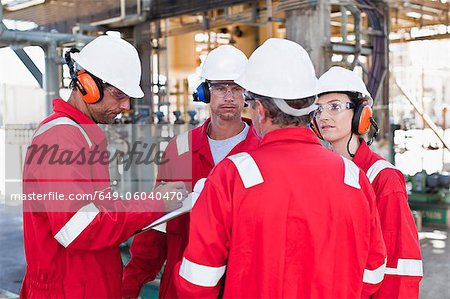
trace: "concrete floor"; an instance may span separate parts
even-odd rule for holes
[[[420,296],[421,299],[427,299],[450,298],[450,286],[449,282],[450,272],[450,250],[449,229],[440,229],[425,227],[423,229],[419,234],[421,241],[421,249],[424,266],[424,277],[421,283]]]
[[[15,294],[19,294],[20,289],[26,266],[24,254],[22,230],[22,216],[21,209],[17,208],[0,206],[0,290],[8,291]],[[5,293],[0,291],[0,298],[6,298]]]
[[[424,263],[424,277],[421,284],[421,288],[420,299],[450,298],[450,286],[449,282],[450,272],[450,243],[448,234],[448,230],[425,227],[420,234],[423,259]],[[0,298],[5,298],[1,290],[5,290],[15,294],[19,293],[20,288],[25,269],[25,264],[22,235],[22,221],[20,208],[0,207]]]

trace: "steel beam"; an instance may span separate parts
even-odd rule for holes
[[[17,56],[27,68],[39,84],[42,89],[43,87],[43,78],[42,73],[33,61],[29,56],[24,50],[23,48],[16,48],[18,49],[13,48],[14,52]]]

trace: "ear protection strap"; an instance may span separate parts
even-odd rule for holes
[[[369,141],[368,140],[368,145],[370,146],[379,134],[379,128],[375,120],[371,117],[370,121],[372,126],[374,127],[375,131],[373,135]]]
[[[320,130],[318,124],[316,120],[316,117],[313,117],[309,125],[310,125],[310,127],[319,139],[324,140],[323,136],[321,135]]]
[[[76,81],[77,76],[76,72],[75,72],[73,60],[72,61],[71,55],[72,53],[76,53],[81,52],[76,48],[71,48],[70,50],[65,53],[64,58],[65,56],[65,61],[68,66],[71,79],[75,79]]]
[[[350,147],[350,143],[352,139],[353,135],[353,132],[350,136],[350,137],[347,143],[347,151],[351,158],[354,158],[355,156],[356,155],[350,152],[350,148],[348,147]]]

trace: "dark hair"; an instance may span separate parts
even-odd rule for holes
[[[318,95],[318,97],[319,97],[326,94],[335,93],[339,93],[344,94],[348,96],[351,102],[357,105],[361,102],[363,101],[367,101],[368,100],[367,96],[363,95],[362,93],[349,91],[332,91],[328,92],[325,92]]]
[[[254,100],[259,100],[265,109],[267,117],[271,118],[272,123],[279,125],[282,127],[289,126],[300,126],[304,127],[308,126],[313,116],[313,112],[307,115],[299,116],[293,116],[285,113],[278,108],[274,102],[273,98],[260,95],[246,91],[250,95],[251,95]],[[313,104],[316,98],[314,95],[310,97],[285,101],[289,106],[295,109],[300,109],[308,107]],[[255,108],[255,104],[254,101],[249,101],[249,105],[253,108]]]

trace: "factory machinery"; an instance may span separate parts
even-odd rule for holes
[[[413,211],[420,212],[422,224],[441,226],[444,227],[450,227],[450,173],[445,172],[428,174],[423,170],[411,176],[406,175],[405,177],[407,184],[409,205]]]

